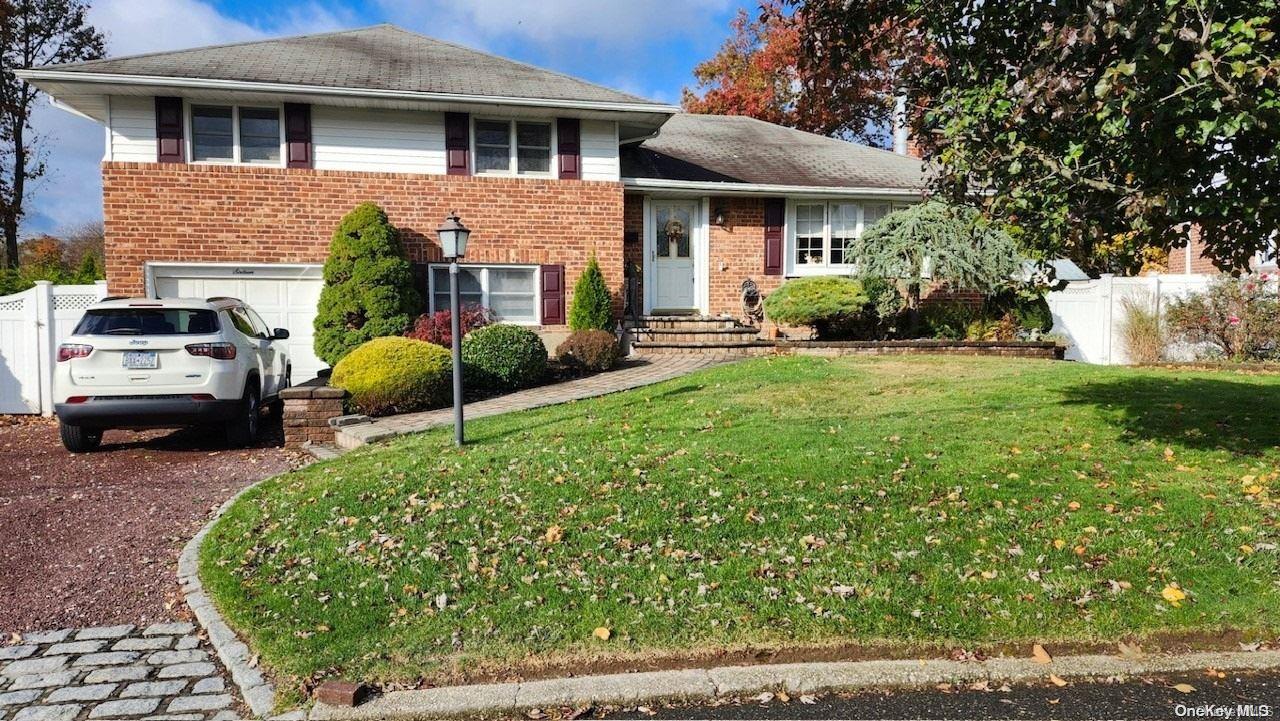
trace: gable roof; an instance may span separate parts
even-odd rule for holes
[[[99,75],[203,80],[444,95],[553,100],[606,104],[642,105],[675,110],[665,105],[565,75],[384,24],[359,29],[46,66],[22,72],[36,77],[51,73],[84,75],[86,80]]]
[[[741,116],[677,114],[666,121],[657,136],[622,149],[622,176],[628,178],[684,182],[796,186],[820,188],[880,189],[898,191],[925,189],[925,166],[919,159]]]

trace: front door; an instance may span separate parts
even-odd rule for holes
[[[697,307],[695,292],[695,273],[693,233],[697,212],[697,202],[680,200],[653,201],[654,227],[653,267],[654,274],[653,311],[694,311]]]

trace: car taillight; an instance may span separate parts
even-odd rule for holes
[[[216,399],[212,394],[193,394],[191,397],[192,400],[197,401],[211,401]]]
[[[215,343],[202,343],[192,344],[185,346],[188,353],[194,356],[204,356],[222,360],[230,360],[236,358],[236,347],[233,343],[220,342]]]
[[[88,356],[93,350],[93,346],[82,344],[63,344],[58,347],[57,361],[62,362],[70,360],[74,358],[83,358]]]
[[[70,404],[77,404],[86,402],[88,400],[88,396],[71,396],[66,399],[65,403]]]

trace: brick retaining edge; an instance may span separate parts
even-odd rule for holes
[[[299,449],[307,445],[332,445],[334,441],[334,429],[330,426],[329,419],[344,415],[347,392],[340,388],[317,384],[305,384],[285,389],[279,394],[284,403],[283,422],[286,448]]]

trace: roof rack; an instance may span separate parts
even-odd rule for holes
[[[131,296],[121,295],[110,295],[102,298],[97,302],[103,302],[119,300],[127,299]]]

